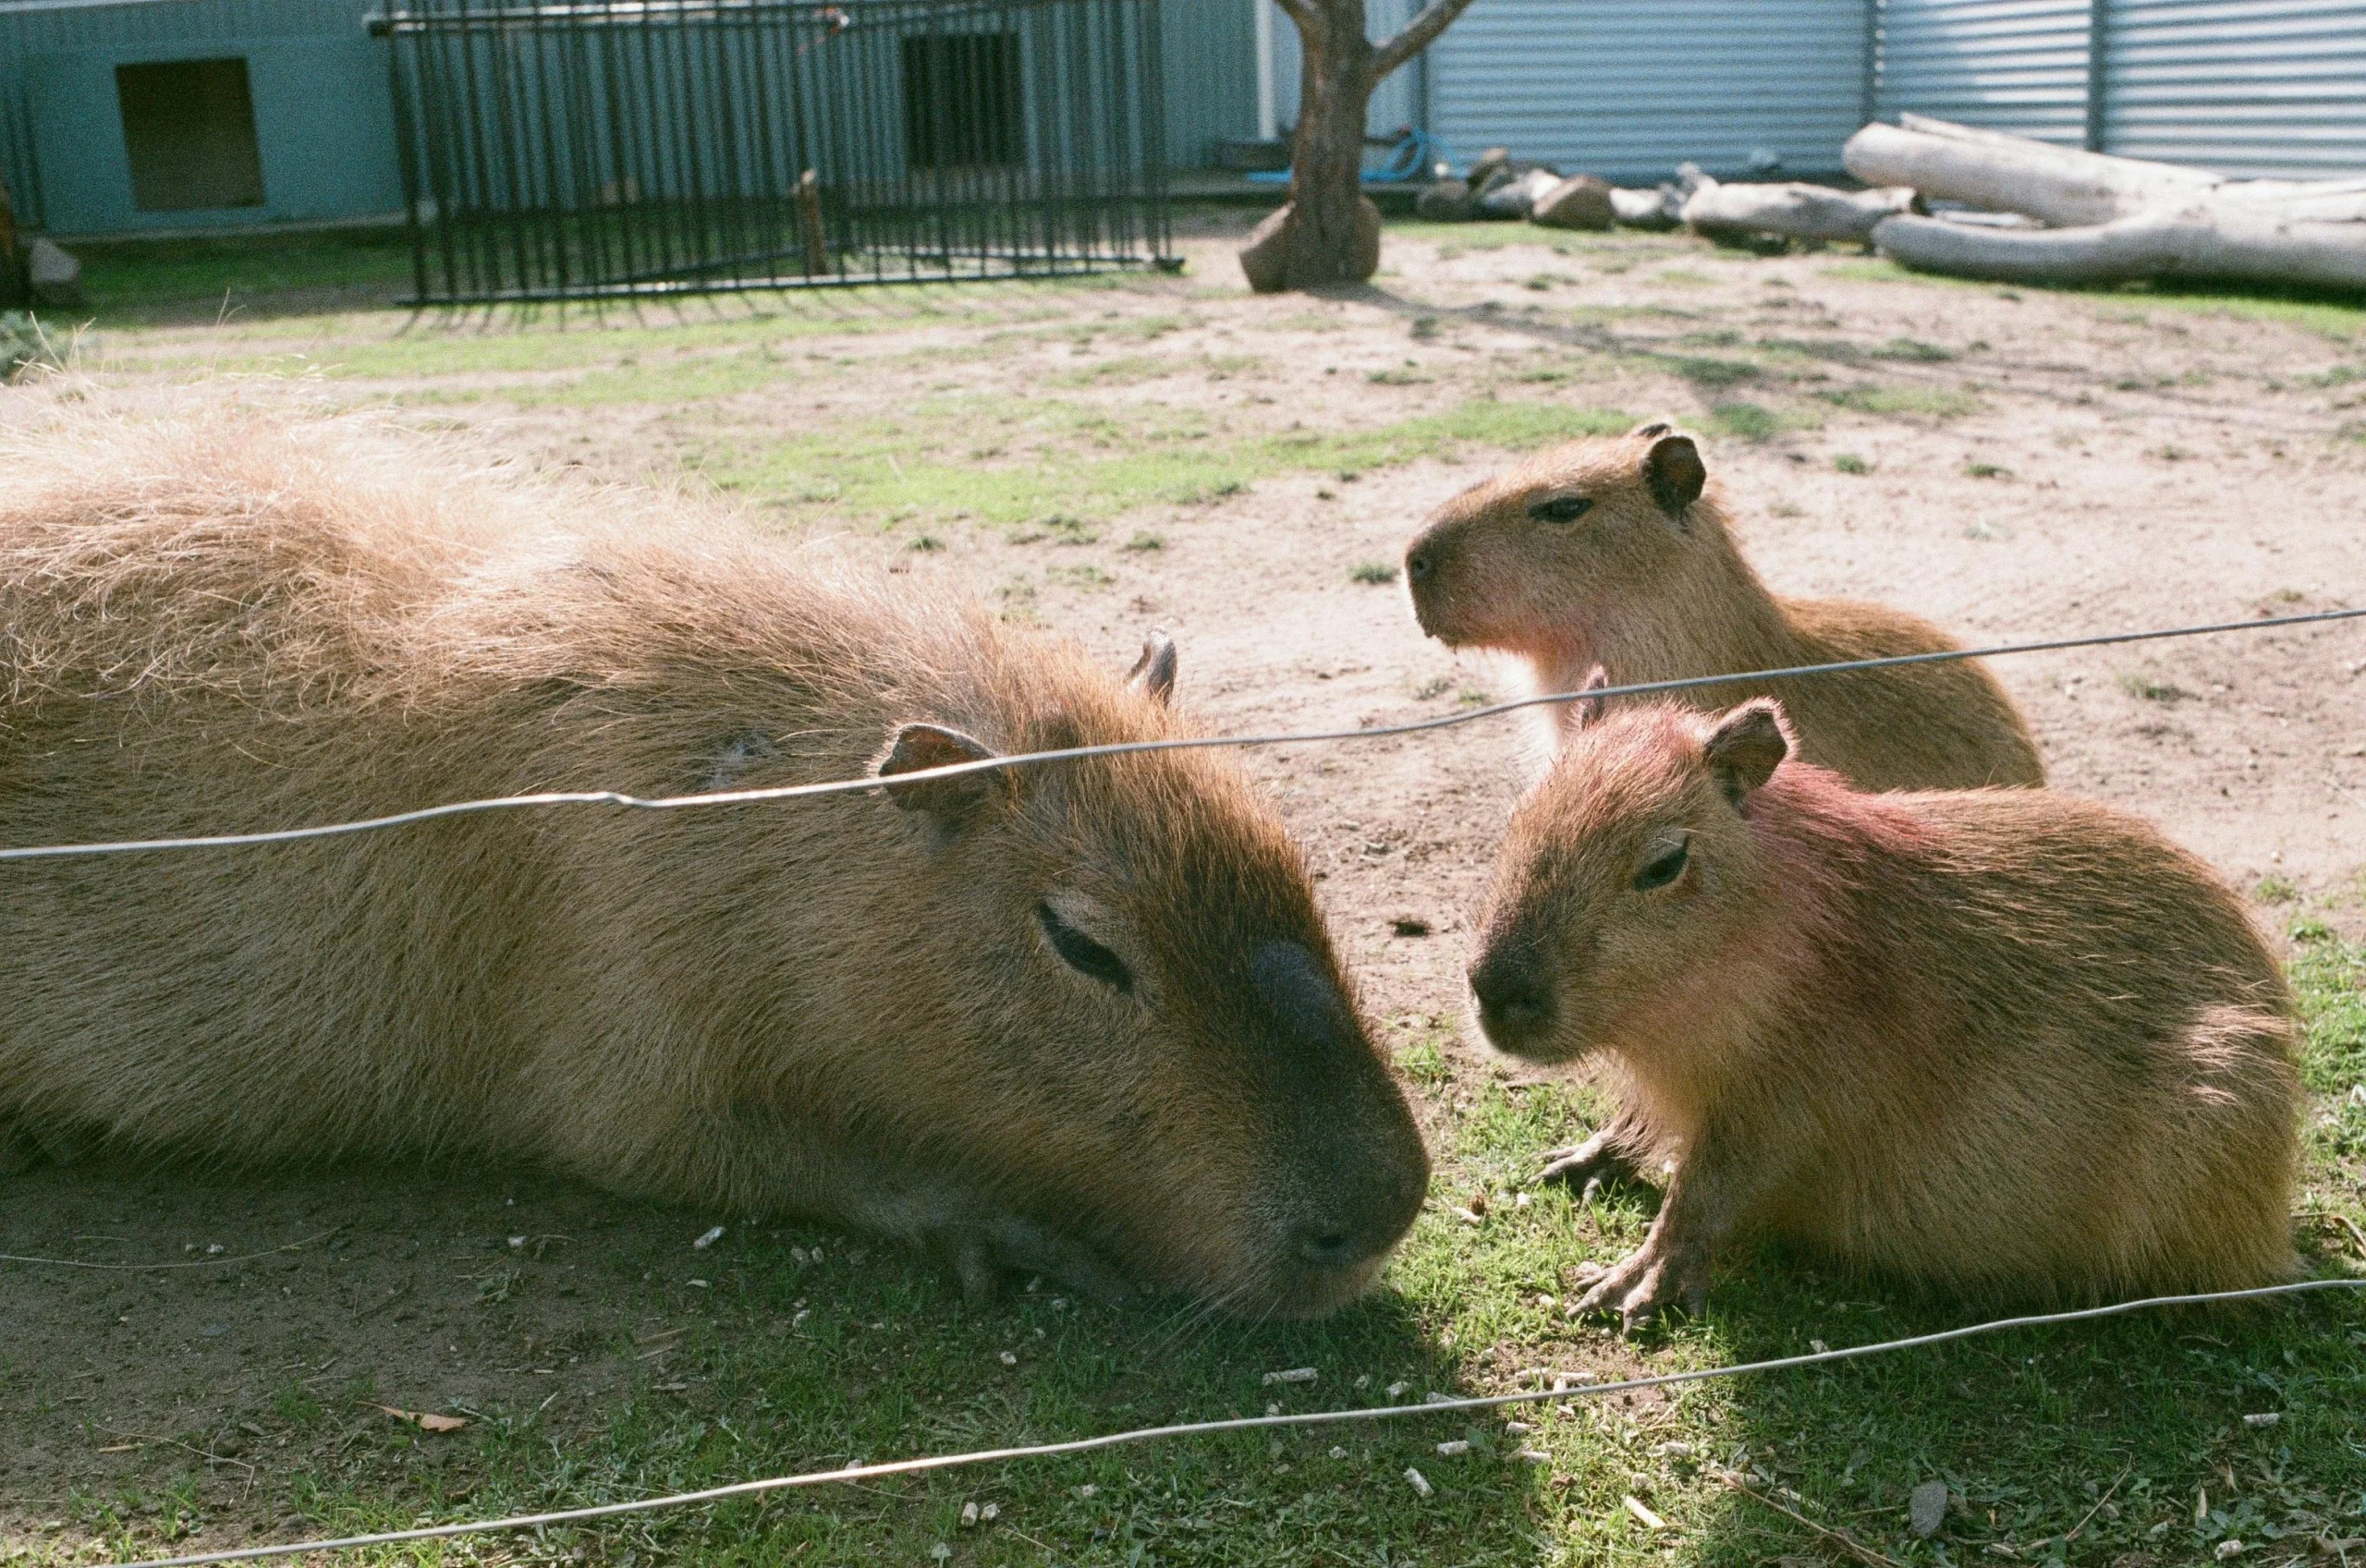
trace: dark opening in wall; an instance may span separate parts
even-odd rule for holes
[[[136,209],[166,212],[262,205],[265,199],[246,59],[226,58],[116,66],[116,78]]]
[[[1022,86],[1018,38],[1013,31],[905,37],[901,42],[901,67],[909,165],[916,169],[1018,164],[1023,161]]]

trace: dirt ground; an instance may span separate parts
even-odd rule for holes
[[[923,397],[1019,400],[1055,383],[1115,422],[1199,419],[1218,442],[1281,430],[1367,431],[1491,395],[1673,418],[1697,429],[1754,560],[1778,591],[1896,602],[1982,643],[2366,604],[2366,449],[2345,367],[2366,365],[2366,344],[2299,313],[1902,281],[1837,256],[1736,257],[1674,239],[1492,245],[1493,231],[1395,236],[1375,287],[1322,299],[1247,297],[1216,218],[1185,237],[1189,273],[1093,290],[1006,289],[988,319],[849,319],[848,332],[804,334],[786,377],[685,403],[529,397],[563,379],[549,370],[329,379],[339,397],[453,397],[433,412],[504,449],[616,478],[677,475],[733,440],[894,418]],[[278,1530],[292,1476],[353,1479],[433,1469],[441,1452],[373,1406],[478,1414],[545,1410],[558,1432],[597,1425],[738,1263],[733,1244],[695,1252],[690,1240],[725,1216],[658,1211],[531,1175],[358,1172],[265,1180],[99,1166],[43,1170],[0,1184],[0,1253],[109,1267],[0,1266],[0,1542],[76,1539],[79,1501],[140,1491],[144,1510],[203,1514],[207,1547]],[[1123,665],[1151,625],[1176,635],[1189,711],[1217,731],[1356,728],[1433,715],[1517,689],[1510,672],[1422,640],[1397,583],[1352,580],[1360,564],[1390,563],[1433,505],[1506,462],[1504,451],[1467,441],[1398,466],[1267,473],[1234,494],[1134,505],[1075,545],[960,517],[893,526],[798,501],[772,514],[827,547],[997,593]],[[2366,917],[2366,625],[2016,657],[1993,667],[2032,720],[2055,784],[2143,814],[2261,898],[2271,927],[2304,908],[2355,936]],[[1498,719],[1429,736],[1247,753],[1243,760],[1307,848],[1371,1014],[1394,1024],[1457,1015],[1470,918],[1531,753],[1522,723]],[[96,335],[133,380],[299,350],[333,365],[341,347],[451,330],[391,313],[328,318],[259,310],[240,318]],[[682,312],[705,328],[747,307],[723,301]]]

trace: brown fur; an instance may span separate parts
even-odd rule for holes
[[[0,864],[0,1124],[240,1163],[451,1154],[537,1161],[624,1191],[735,1211],[802,1212],[948,1247],[973,1282],[1000,1267],[1056,1270],[1091,1288],[1185,1292],[1247,1311],[1323,1312],[1357,1295],[1417,1211],[1427,1163],[1408,1110],[1356,1016],[1295,851],[1227,763],[1193,752],[1140,755],[808,801],[639,813],[585,807],[521,810],[287,846]],[[816,780],[946,760],[928,748],[1027,749],[1185,734],[1161,702],[978,609],[835,579],[729,519],[614,515],[628,503],[456,474],[384,433],[226,417],[140,424],[82,415],[18,434],[0,458],[0,842],[21,845],[279,828],[517,792],[613,787],[651,796]],[[1062,957],[1045,907],[1127,966],[1129,991]]]
[[[1850,1264],[1962,1296],[2076,1300],[2262,1284],[2295,1270],[2287,1215],[2297,1165],[2295,1035],[2287,987],[2235,897],[2202,865],[2140,822],[2099,806],[2036,790],[1859,794],[1830,771],[1783,759],[1790,741],[1777,704],[1762,699],[1717,719],[1661,704],[1623,706],[1580,728],[1512,821],[1471,976],[1483,1026],[1501,1049],[1550,1063],[1605,1052],[1625,1080],[1630,1149],[1600,1138],[1567,1155],[1559,1173],[1579,1179],[1628,1157],[1675,1173],[1646,1246],[1598,1284],[1588,1302],[1636,1316],[1703,1291],[1711,1255],[1742,1234],[1780,1235]]]
[[[1946,650],[1960,646],[1923,620],[1880,605],[1773,596],[1734,544],[1723,499],[1710,488],[1690,439],[1653,424],[1627,437],[1574,442],[1541,454],[1446,502],[1409,546],[1407,577],[1421,626],[1450,645],[1504,650],[1527,661],[1539,691],[1574,691],[1596,663],[1618,685]],[[1807,760],[1840,772],[1861,788],[1875,790],[2042,784],[2043,769],[2023,717],[1986,670],[1966,661],[1774,682],[1743,681],[1694,689],[1678,699],[1712,712],[1753,695],[1779,696],[1794,717]],[[1550,507],[1591,503],[1578,517],[1552,521]]]

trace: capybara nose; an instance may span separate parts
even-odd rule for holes
[[[1536,1040],[1551,1026],[1555,1008],[1549,983],[1539,963],[1524,949],[1507,946],[1490,953],[1470,969],[1469,982],[1479,1005],[1481,1027],[1498,1049],[1515,1052]]]
[[[1409,581],[1415,585],[1424,584],[1431,577],[1434,569],[1434,560],[1429,550],[1418,548],[1409,553],[1406,561],[1406,568]]]

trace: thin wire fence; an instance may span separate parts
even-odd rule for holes
[[[1916,1336],[1741,1364],[1498,1395],[1427,1401],[1420,1404],[1212,1420],[1135,1429],[1068,1440],[912,1458],[763,1478],[693,1491],[567,1510],[369,1534],[229,1550],[113,1565],[109,1568],[182,1568],[569,1525],[835,1483],[852,1483],[998,1463],[1052,1458],[1151,1442],[1219,1434],[1490,1411],[1524,1404],[1571,1402],[1718,1379],[1775,1372],[1941,1344],[2013,1330],[2079,1322],[2165,1307],[2215,1305],[2320,1292],[2366,1289],[2366,1279],[2336,1278],[2230,1291],[2151,1297],[2080,1309],[2008,1318]]]
[[[1088,746],[1009,755],[897,774],[900,784],[982,772],[1153,751],[1365,742],[1450,728],[1534,707],[1574,701],[1667,694],[1741,682],[1760,682],[2019,654],[2317,625],[2366,617],[2366,607],[2274,617],[2031,641],[1626,685],[1580,693],[1546,693],[1409,723],[1344,730],[1182,737]],[[304,827],[212,835],[0,848],[0,862],[164,851],[255,846],[382,831],[452,817],[510,809],[594,804],[657,811],[823,797],[880,788],[880,779],[869,775],[801,784],[647,798],[612,790],[549,792],[446,803],[371,818]]]
[[[1160,0],[400,0],[371,24],[393,41],[390,69],[418,302],[449,304],[586,298],[775,287],[1043,276],[1170,262]]]

